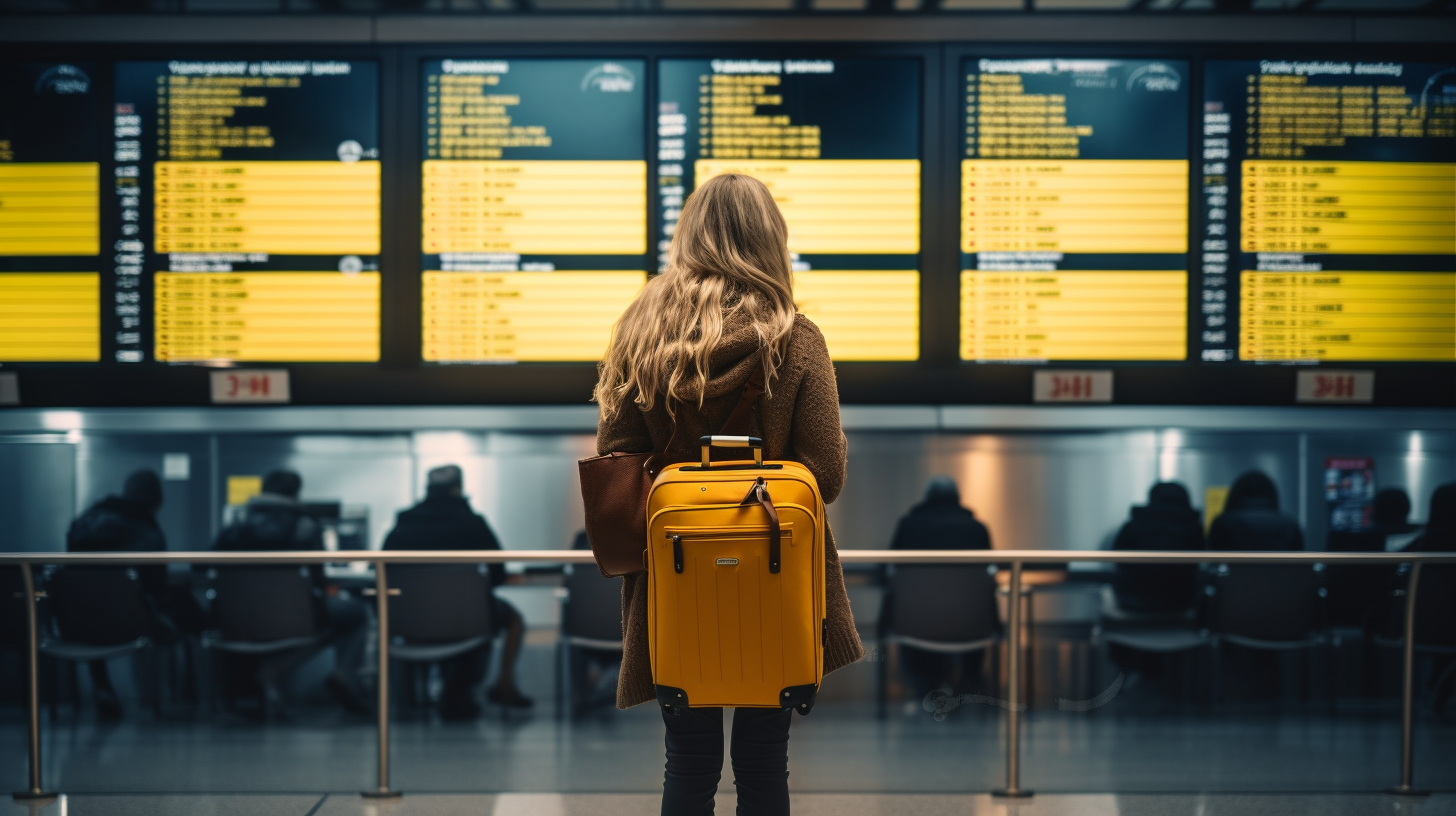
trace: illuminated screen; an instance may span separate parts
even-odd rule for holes
[[[964,99],[961,192],[960,358],[977,362],[1065,360],[1134,361],[1182,361],[1187,357],[1188,147],[1188,63],[1177,61],[1037,58],[967,60],[963,63]]]
[[[641,61],[473,59],[426,62],[424,71],[422,269],[422,354],[427,362],[464,363],[595,361],[604,356],[613,324],[646,281],[647,196],[645,64]]]
[[[794,293],[799,309],[822,329],[834,359],[913,361],[919,358],[920,91],[919,62],[912,60],[713,59],[660,61],[658,131],[659,253],[665,253],[686,195],[713,175],[737,171],[760,179],[769,187],[786,218],[794,267]]]
[[[121,62],[116,68],[114,122],[119,241],[113,269],[119,291],[131,294],[117,299],[116,359],[120,362],[371,362],[379,360],[380,268],[380,174],[377,65],[371,61],[237,61]]]
[[[1268,61],[1208,62],[1204,102],[1202,358],[1208,361],[1456,361],[1456,67],[1450,64],[1330,61]]]
[[[49,63],[0,65],[0,362],[96,362],[100,360],[101,326],[99,259],[99,140],[96,66]]]

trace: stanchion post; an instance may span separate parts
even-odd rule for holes
[[[32,566],[28,561],[19,565],[22,578],[23,599],[26,609],[27,637],[29,785],[28,790],[13,793],[13,799],[23,801],[45,800],[57,797],[55,792],[45,791],[42,786],[42,770],[39,707],[39,694],[38,603],[40,596],[36,591]]]
[[[1410,572],[1407,587],[1403,646],[1401,732],[1401,754],[1400,785],[1388,789],[1388,793],[1411,796],[1428,796],[1428,791],[1418,790],[1413,787],[1413,765],[1414,665],[1415,627],[1417,596],[1421,567],[1421,561],[1414,561]]]
[[[376,603],[377,631],[378,746],[378,784],[376,789],[363,791],[361,796],[378,799],[400,797],[402,792],[390,788],[389,771],[389,654],[388,598],[390,593],[388,588],[386,565],[381,561],[375,564],[376,575],[374,592]]]
[[[1008,695],[1007,783],[1005,789],[991,791],[993,796],[1001,797],[1024,798],[1032,796],[1032,792],[1021,788],[1019,782],[1019,738],[1021,698],[1021,679],[1020,675],[1022,642],[1021,621],[1021,592],[1022,562],[1013,560],[1008,591],[1008,647],[1007,672],[1009,688]]]

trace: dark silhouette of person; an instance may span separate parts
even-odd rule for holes
[[[951,476],[937,475],[928,480],[924,498],[900,519],[890,545],[891,549],[910,550],[988,550],[992,548],[990,533],[970,509],[962,506],[958,485]],[[982,656],[980,652],[946,655],[903,645],[900,650],[903,669],[917,682],[930,689],[944,684],[956,689],[978,673]],[[894,630],[892,591],[885,591],[879,623],[882,634]],[[882,578],[888,584],[888,571],[882,568]]]
[[[1437,487],[1432,493],[1425,527],[1419,536],[1402,550],[1406,552],[1449,552],[1456,551],[1456,482],[1448,482]]]
[[[164,533],[156,521],[156,514],[164,503],[161,481],[154,471],[144,469],[133,472],[126,478],[120,495],[109,495],[92,505],[72,522],[67,532],[67,551],[80,553],[115,552],[161,552],[167,549]],[[168,593],[167,566],[160,564],[138,567],[135,571],[152,609],[157,616],[159,634],[174,627],[161,613]],[[102,719],[114,719],[122,716],[122,709],[104,661],[90,661],[89,668],[98,714]],[[84,567],[70,569],[96,569]]]
[[[1427,563],[1422,566],[1417,594],[1416,643],[1447,648],[1456,647],[1456,565]],[[1420,536],[1404,548],[1403,552],[1447,553],[1456,551],[1456,482],[1449,482],[1436,487],[1431,496],[1426,525]],[[1456,657],[1448,653],[1435,655],[1432,675],[1438,679],[1433,695],[1435,711],[1442,712],[1456,695],[1456,669],[1451,666]],[[1394,598],[1388,615],[1389,634],[1397,639],[1404,636],[1405,603],[1403,596]],[[1397,580],[1396,588],[1404,589],[1408,583],[1408,568]]]
[[[912,508],[898,523],[890,549],[948,550],[991,549],[991,540],[987,528],[976,517],[973,511],[961,505],[958,485],[950,476],[939,475],[929,480],[923,500]]]
[[[501,545],[484,517],[474,512],[463,492],[463,474],[458,466],[448,465],[431,470],[427,476],[427,492],[423,501],[398,514],[396,524],[383,543],[386,550],[501,550]],[[474,698],[474,689],[484,680],[491,648],[488,644],[442,663],[445,684],[440,715],[449,719],[470,719],[479,715],[480,709]],[[505,636],[499,679],[486,695],[490,701],[510,707],[529,707],[534,702],[520,693],[515,684],[514,670],[524,639],[524,621],[519,612],[507,602],[494,597],[495,622],[504,624]],[[490,564],[488,569],[490,590],[506,582],[504,564]]]
[[[1327,550],[1334,552],[1384,552],[1387,548],[1387,541],[1390,537],[1414,532],[1417,528],[1408,522],[1408,517],[1413,505],[1406,491],[1400,488],[1385,488],[1376,494],[1373,501],[1371,529],[1364,531],[1330,531],[1327,537]]]
[[[213,549],[227,551],[324,551],[322,526],[299,500],[302,478],[291,470],[276,470],[265,476],[260,493],[250,498],[237,519],[219,534]],[[330,629],[329,645],[335,650],[335,668],[324,685],[347,711],[366,714],[370,709],[362,700],[358,687],[369,621],[367,605],[357,600],[343,598],[331,592],[325,580],[322,565],[310,565],[320,618]],[[282,697],[279,686],[284,676],[311,656],[312,650],[302,650],[261,660],[258,675],[267,709],[281,707]]]
[[[1329,624],[1337,626],[1368,626],[1372,623],[1369,616],[1380,608],[1397,573],[1397,568],[1378,565],[1331,564],[1326,566],[1324,581],[1328,592],[1326,607]],[[1388,488],[1380,491],[1374,496],[1371,529],[1364,531],[1329,531],[1327,538],[1327,550],[1334,552],[1385,552],[1391,537],[1408,537],[1418,528],[1407,521],[1412,506],[1408,494],[1401,488]]]
[[[1188,491],[1179,483],[1166,482],[1153,485],[1149,492],[1147,505],[1132,508],[1129,520],[1120,529],[1112,546],[1113,551],[1195,551],[1207,549],[1199,513],[1192,508]],[[1177,613],[1191,608],[1195,603],[1198,566],[1194,564],[1118,564],[1114,575],[1113,586],[1119,608],[1129,612],[1144,613]]]
[[[1298,551],[1304,549],[1303,536],[1297,522],[1279,512],[1278,490],[1271,478],[1259,471],[1250,471],[1239,476],[1231,487],[1223,511],[1213,522],[1209,536],[1209,548],[1216,551]]]

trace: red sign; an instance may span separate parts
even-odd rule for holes
[[[1093,371],[1079,370],[1048,370],[1034,372],[1034,402],[1111,402],[1113,391],[1113,372],[1104,370]]]
[[[211,395],[213,403],[288,403],[290,399],[289,378],[287,370],[230,370],[211,372]]]
[[[1355,403],[1367,403],[1373,400],[1374,371],[1328,370],[1298,371],[1296,397],[1298,402]]]

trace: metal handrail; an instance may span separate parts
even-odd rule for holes
[[[1456,553],[1397,552],[1393,553],[1322,552],[1040,550],[839,550],[841,563],[981,563],[985,564],[1089,562],[1096,563],[1275,563],[1386,564],[1423,562],[1456,563]],[[376,563],[476,563],[493,564],[535,562],[571,564],[595,562],[590,550],[547,550],[478,550],[392,551],[367,550],[258,552],[197,551],[79,553],[43,552],[0,553],[0,566],[26,564],[148,564],[171,563],[219,564],[265,563],[300,564],[361,562]]]
[[[401,793],[389,785],[388,610],[387,564],[544,562],[566,564],[593,563],[592,552],[579,550],[409,551],[350,551],[288,552],[0,553],[0,567],[18,565],[27,602],[29,789],[13,794],[18,800],[41,800],[57,797],[42,786],[39,711],[37,602],[45,595],[35,587],[34,565],[250,564],[303,564],[365,562],[375,565],[375,597],[378,634],[378,786],[362,794],[368,797],[397,797]],[[1013,599],[1021,596],[1022,567],[1027,564],[1084,562],[1103,563],[1271,563],[1412,564],[1407,586],[1403,650],[1401,782],[1388,791],[1399,794],[1420,794],[1413,787],[1413,678],[1416,593],[1422,564],[1456,564],[1456,553],[1387,553],[1168,551],[1158,552],[1027,550],[848,550],[838,553],[841,563],[870,564],[1010,564],[1009,594]],[[1008,695],[1007,785],[994,794],[1015,797],[1032,795],[1019,785],[1021,603],[1009,606]]]

